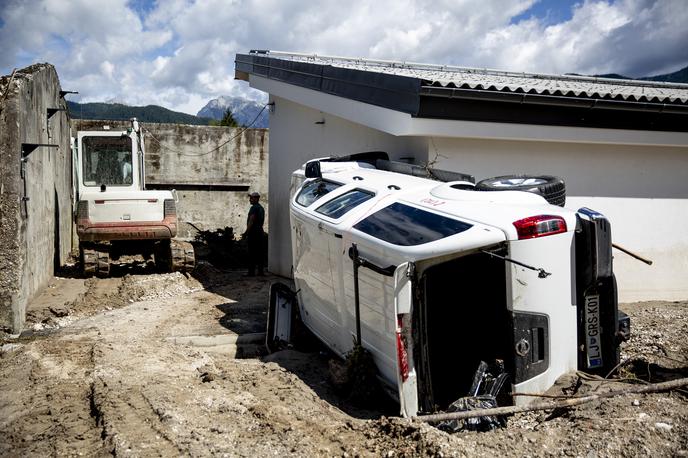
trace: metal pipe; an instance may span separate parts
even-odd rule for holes
[[[397,266],[392,265],[383,268],[372,263],[364,258],[358,256],[358,252],[356,252],[357,256],[357,266],[367,268],[378,274],[389,277],[393,277]],[[354,256],[353,247],[349,251],[349,255],[350,259],[354,260]]]
[[[627,249],[622,247],[616,243],[612,243],[612,247],[613,247],[627,254],[632,257],[641,261],[648,265],[652,265],[653,261],[643,257],[635,253],[634,253]]]

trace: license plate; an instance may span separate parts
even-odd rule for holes
[[[600,329],[599,320],[600,322],[599,309],[599,295],[585,295],[585,306],[584,311],[586,344],[587,354],[587,367],[591,369],[603,366]]]

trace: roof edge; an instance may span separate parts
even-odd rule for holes
[[[424,69],[436,71],[455,71],[498,76],[527,77],[546,79],[576,81],[642,87],[674,88],[688,91],[688,84],[645,80],[608,78],[593,76],[565,74],[559,74],[528,72],[519,72],[495,69],[484,67],[468,67],[403,61],[324,55],[313,53],[302,53],[272,50],[251,50],[248,54],[257,54],[282,58],[297,57],[303,59],[342,61],[346,61],[354,63],[363,63],[373,66],[401,68],[409,68]]]
[[[236,54],[235,65],[235,77],[242,80],[247,73],[297,86],[386,108],[414,115],[419,111],[421,79],[406,76],[381,74],[374,72],[299,61],[291,61],[252,51],[248,54]]]

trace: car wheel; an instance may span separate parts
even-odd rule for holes
[[[476,184],[475,189],[482,191],[521,191],[534,193],[542,196],[551,204],[561,206],[565,206],[565,184],[563,179],[559,177],[547,175],[540,175],[536,176],[526,175],[508,175],[485,179]]]

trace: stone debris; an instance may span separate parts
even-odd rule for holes
[[[673,427],[673,426],[667,423],[663,422],[656,422],[655,424],[655,428],[659,430],[667,431],[671,431]]]

